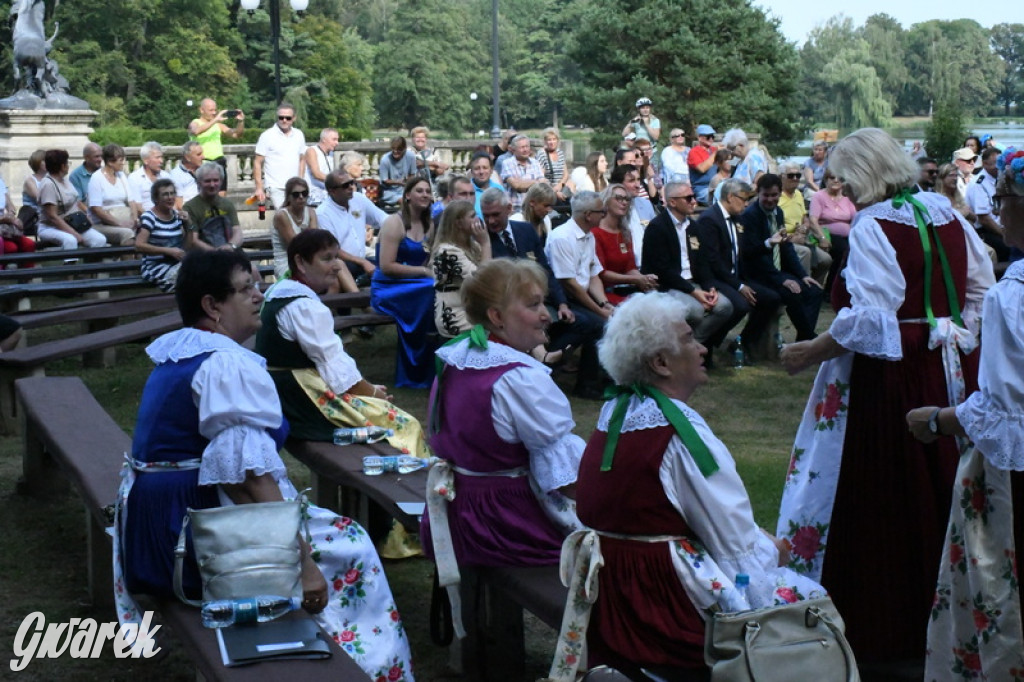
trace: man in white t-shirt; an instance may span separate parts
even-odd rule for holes
[[[170,171],[170,178],[174,183],[177,194],[176,208],[180,210],[185,203],[199,194],[199,187],[194,174],[204,162],[204,154],[201,144],[196,141],[187,141],[182,148],[182,157],[178,165]]]
[[[258,201],[264,202],[269,194],[272,203],[275,208],[281,208],[284,204],[284,186],[291,177],[303,177],[305,170],[304,156],[306,149],[304,134],[298,128],[294,128],[295,110],[291,104],[283,103],[278,106],[276,114],[277,123],[261,134],[256,145],[253,169],[253,176],[256,190],[255,195]]]
[[[324,181],[328,197],[317,209],[317,220],[320,228],[330,231],[338,240],[341,251],[340,256],[356,280],[363,275],[372,275],[376,266],[365,257],[367,244],[372,238],[371,226],[379,228],[388,214],[379,208],[363,194],[354,192],[355,181],[344,169],[338,169],[329,174]]]
[[[151,186],[157,179],[170,179],[170,174],[162,169],[164,157],[162,146],[153,140],[140,146],[140,165],[128,176],[137,194],[137,199],[142,207],[143,211],[149,211],[154,205],[151,196]]]

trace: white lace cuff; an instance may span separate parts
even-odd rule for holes
[[[262,428],[244,425],[235,425],[223,429],[210,441],[203,454],[200,467],[199,485],[236,484],[244,482],[247,472],[252,471],[254,475],[270,474],[276,481],[286,476],[286,468],[278,453],[273,440]]]
[[[872,357],[891,360],[902,360],[902,345],[899,324],[894,311],[882,308],[859,307],[855,311],[847,307],[839,311],[829,330],[834,340],[848,350]]]
[[[530,470],[541,490],[546,493],[576,482],[579,466],[586,443],[579,437],[572,433],[568,433],[544,448],[530,452]]]
[[[1024,471],[1024,411],[1009,412],[1000,409],[980,391],[974,393],[963,403],[956,408],[956,416],[975,446],[991,464],[1000,469]]]

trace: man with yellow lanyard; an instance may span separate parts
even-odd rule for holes
[[[240,139],[244,131],[244,124],[245,114],[240,110],[222,110],[218,111],[216,103],[212,98],[204,98],[199,105],[199,118],[192,120],[188,127],[190,139],[199,142],[203,149],[205,160],[216,163],[226,170],[226,159],[223,152],[222,135],[227,135],[235,140]],[[235,118],[237,122],[235,128],[230,128],[222,122],[231,117]],[[227,175],[225,171],[220,191],[225,194],[227,188]]]

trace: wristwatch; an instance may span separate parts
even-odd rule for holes
[[[940,426],[938,420],[942,408],[937,408],[928,419],[928,430],[934,435],[939,436],[943,435],[940,431]]]

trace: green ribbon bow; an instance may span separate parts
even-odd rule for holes
[[[951,317],[956,325],[963,328],[964,326],[951,271],[942,243],[934,233],[935,229],[927,209],[914,195],[909,189],[902,189],[892,197],[892,206],[898,210],[908,203],[911,205],[917,224],[924,252],[924,304],[929,326],[935,328],[936,322],[931,303],[932,267],[932,253],[931,242],[934,238],[936,251],[941,265]]]
[[[469,339],[469,347],[486,350],[488,346],[488,332],[483,326],[478,324],[448,341],[442,347],[452,346],[466,339]],[[443,371],[444,363],[439,357],[435,356],[435,369],[436,375],[440,377]]]
[[[445,363],[435,354],[435,372],[438,379],[434,400],[428,422],[428,432],[432,434],[439,432],[441,419],[440,410],[440,397]],[[442,347],[452,346],[465,339],[469,339],[469,347],[486,350],[488,346],[488,332],[483,326],[479,324],[446,342]]]
[[[629,386],[611,386],[605,392],[606,399],[616,399],[616,404],[609,422],[608,433],[600,470],[610,472],[630,397],[634,395],[642,399],[653,398],[688,450],[705,478],[719,470],[719,466],[708,448],[684,413],[661,391],[651,386],[635,383]]]

